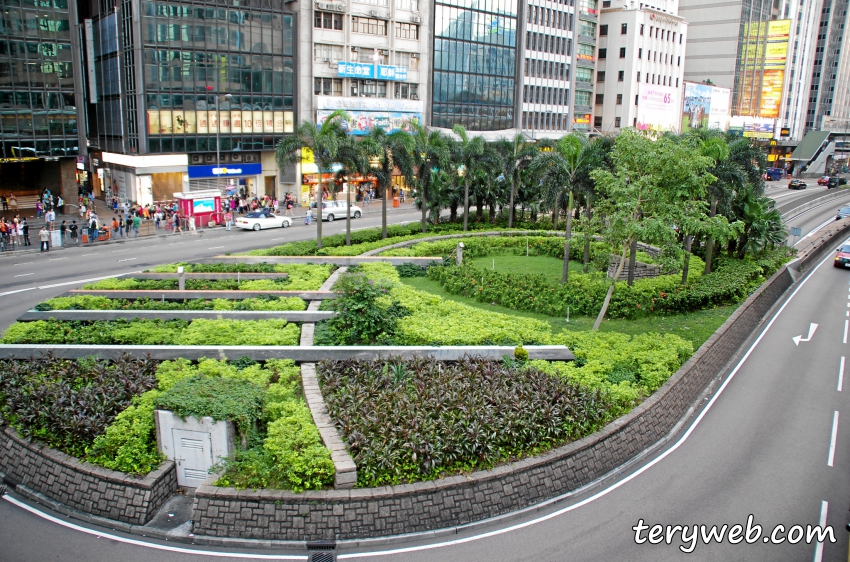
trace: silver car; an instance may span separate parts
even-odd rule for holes
[[[327,200],[322,202],[322,220],[331,222],[338,218],[345,218],[346,210],[346,201]],[[356,219],[362,217],[362,208],[352,204],[350,207],[350,213],[351,217]],[[317,219],[316,207],[316,203],[311,204],[311,212],[313,219]]]

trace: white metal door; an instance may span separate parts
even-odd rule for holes
[[[175,457],[178,474],[178,485],[189,487],[198,487],[208,478],[208,472],[213,463],[211,437],[209,433],[176,429],[172,429]]]

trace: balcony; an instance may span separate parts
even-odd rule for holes
[[[594,87],[593,83],[579,80],[577,80],[575,86],[576,89],[578,90],[593,91]]]
[[[579,19],[595,22],[598,20],[598,10],[590,8],[581,7],[578,12]]]
[[[596,43],[596,39],[595,37],[583,34],[580,32],[578,36],[578,41],[581,43],[593,45],[597,44]]]
[[[581,105],[577,103],[574,106],[574,114],[578,115],[587,114],[591,114],[593,109],[591,105]]]

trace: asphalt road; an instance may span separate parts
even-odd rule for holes
[[[850,272],[833,268],[828,257],[776,313],[765,331],[753,335],[754,345],[737,367],[668,442],[639,461],[582,492],[535,512],[440,539],[415,541],[388,547],[341,544],[340,559],[411,561],[456,560],[520,561],[671,560],[847,560],[848,535],[843,526],[850,520],[850,434],[849,381],[842,380],[842,358],[850,357],[847,341],[850,316]],[[203,553],[169,552],[135,544],[119,544],[120,534],[87,534],[42,518],[7,501],[0,502],[0,560],[193,561],[226,554],[207,550]],[[46,256],[35,256],[32,263],[14,266],[41,276],[5,289],[9,273],[4,263],[4,291],[30,289],[0,297],[0,325],[5,327],[17,314],[37,302],[71,287],[29,288],[54,284],[60,279],[78,279],[113,274],[126,267],[104,251],[103,255],[80,256],[52,265]],[[762,529],[755,544],[696,543],[692,554],[683,554],[681,530],[666,544],[636,544],[634,527],[641,519],[648,525],[746,525],[749,514]],[[139,259],[126,271],[136,271],[143,266],[237,250],[215,246],[240,243],[243,232],[221,237],[221,242],[183,240],[184,247],[159,246],[129,254]],[[836,542],[765,544],[762,539],[781,523],[785,528],[775,538],[784,539],[793,525],[818,525],[821,520],[831,527]],[[821,208],[799,218],[804,233],[829,220],[834,208]],[[818,325],[810,340],[795,345],[792,337],[809,335],[811,323]],[[298,230],[261,233],[257,236],[290,236]]]

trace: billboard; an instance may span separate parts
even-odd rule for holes
[[[679,111],[680,104],[679,99],[679,92],[676,88],[643,83],[639,84],[639,100],[637,114],[637,129],[642,130],[665,131],[677,131],[680,124]]]
[[[703,128],[717,129],[725,131],[728,129],[731,97],[731,90],[726,88],[720,88],[712,85],[689,82],[685,82],[684,101],[682,120],[682,132],[690,129]]]
[[[789,39],[791,24],[791,20],[775,20],[768,22],[762,81],[759,115],[766,118],[778,118],[781,106]]]
[[[730,120],[729,133],[748,138],[765,139],[769,139],[773,138],[775,129],[775,120],[770,118],[743,116],[732,116]]]
[[[220,133],[251,133],[255,134],[272,133],[294,133],[294,111],[246,110],[210,110],[158,109],[152,108],[147,110],[147,127],[149,135],[213,134]]]
[[[422,113],[415,113],[388,111],[356,111],[346,111],[349,119],[345,124],[350,135],[366,136],[373,127],[381,127],[388,133],[399,131],[412,132],[411,123],[422,123]],[[332,114],[333,110],[318,110],[317,115],[317,123],[320,124]]]

